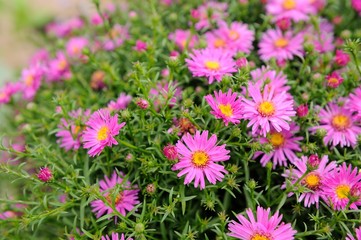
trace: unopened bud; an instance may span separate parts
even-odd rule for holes
[[[39,172],[37,176],[39,180],[44,181],[42,182],[47,182],[51,180],[52,178],[52,173],[50,169],[46,167],[42,167]]]
[[[173,145],[170,144],[166,146],[163,149],[163,153],[165,157],[169,160],[175,160],[179,157],[178,156],[177,148]]]

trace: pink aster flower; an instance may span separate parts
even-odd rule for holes
[[[125,235],[123,234],[122,233],[120,237],[119,234],[120,233],[112,233],[111,237],[107,235],[101,237],[101,240],[132,240],[134,239],[130,238],[125,239]]]
[[[222,3],[214,1],[207,1],[202,5],[197,8],[197,9],[193,11],[192,15],[193,17],[196,21],[195,28],[198,30],[207,29],[211,27],[213,22],[217,22],[216,23],[223,19],[227,16],[228,4],[226,3]]]
[[[113,145],[117,145],[118,143],[114,137],[118,135],[121,128],[127,123],[124,122],[118,125],[118,115],[111,116],[108,110],[101,109],[91,115],[89,121],[87,121],[86,126],[87,126],[83,134],[83,141],[85,149],[89,149],[88,154],[92,157],[101,153],[103,149],[107,146],[111,147]]]
[[[200,189],[205,189],[205,176],[210,183],[214,184],[218,181],[220,181],[224,178],[224,174],[228,173],[225,169],[223,165],[217,164],[217,162],[228,160],[230,158],[229,153],[231,151],[225,149],[226,144],[219,146],[216,145],[217,137],[214,133],[208,140],[208,131],[203,131],[201,134],[198,130],[193,137],[188,133],[183,135],[182,139],[178,141],[176,145],[179,156],[179,162],[172,167],[172,171],[181,170],[177,176],[179,177],[186,175],[184,182],[184,184],[188,184],[194,180],[194,186],[196,189],[199,185]]]
[[[113,209],[110,207],[113,203],[116,209],[124,216],[126,216],[126,213],[132,210],[136,204],[139,204],[138,197],[139,189],[138,191],[137,186],[132,186],[130,182],[123,179],[123,172],[119,176],[115,170],[111,177],[105,176],[104,180],[99,181],[100,191],[107,201],[106,203],[99,199],[91,202],[90,204],[94,213],[96,213],[96,217],[99,218],[105,214],[109,214],[113,213]],[[117,186],[121,186],[120,191]]]
[[[46,28],[46,32],[51,35],[54,35],[61,38],[69,35],[74,31],[80,29],[84,26],[84,23],[82,19],[78,17],[75,17],[64,22],[56,23],[58,22],[53,22],[47,25]]]
[[[361,99],[361,87],[359,87],[355,89],[354,92],[350,94],[346,102],[345,107],[346,108],[355,113],[355,117],[356,115],[357,119],[361,119],[361,103],[360,105]]]
[[[358,12],[358,13],[361,17],[361,1],[359,0],[351,0],[351,4],[355,11]]]
[[[72,74],[71,75],[70,66],[68,61],[66,58],[65,54],[61,52],[57,52],[56,58],[53,59],[49,61],[49,63],[47,71],[47,80],[51,82],[58,81],[65,79],[70,79]]]
[[[222,91],[216,92],[218,91],[214,91],[215,98],[214,99],[212,95],[208,95],[204,97],[212,109],[211,114],[212,114],[218,119],[223,119],[224,123],[227,127],[229,122],[234,123],[232,124],[237,124],[239,123],[241,118],[242,118],[242,102],[240,98],[239,100],[237,93],[232,93],[232,89],[229,89],[227,93],[223,93]]]
[[[352,234],[348,233],[346,239],[344,240],[361,240],[361,227],[357,228],[359,229],[355,229],[356,237],[355,239],[354,236]],[[361,8],[361,5],[360,6]]]
[[[190,54],[190,58],[185,59],[189,69],[195,77],[207,77],[210,85],[214,80],[221,81],[223,76],[228,76],[232,73],[237,71],[235,67],[235,62],[232,57],[233,53],[229,51],[224,52],[223,50],[219,49],[212,49],[206,48],[208,49],[195,50]]]
[[[267,61],[273,58],[279,61],[288,60],[292,60],[295,56],[299,56],[299,57],[303,56],[303,43],[304,39],[302,33],[295,34],[290,31],[283,33],[280,29],[270,29],[265,32],[262,36],[259,45],[260,50],[259,51],[260,57],[263,61]]]
[[[121,46],[124,42],[124,41],[130,37],[129,35],[128,28],[124,26],[118,25],[120,24],[115,24],[108,34],[108,36],[106,36],[103,42],[103,46],[104,50],[109,51],[111,51]]]
[[[322,190],[326,178],[333,174],[333,172],[337,167],[335,160],[329,163],[328,155],[324,155],[326,156],[322,156],[321,160],[317,166],[315,167],[316,169],[309,172],[300,182],[301,185],[305,187],[310,190],[302,193],[298,199],[298,203],[304,201],[304,206],[309,207],[315,203],[317,209],[319,206],[319,200],[323,193]],[[308,168],[309,158],[303,155],[300,159],[294,159],[293,163],[295,166],[295,168],[286,170],[284,174],[282,174],[283,177],[287,178],[294,184],[305,174]],[[281,187],[286,189],[286,183]]]
[[[230,232],[228,235],[237,238],[237,239],[248,240],[262,239],[266,240],[293,240],[294,236],[297,232],[293,230],[290,223],[285,224],[282,220],[282,215],[278,211],[273,215],[270,216],[270,208],[266,209],[258,206],[256,215],[255,217],[250,208],[246,209],[246,213],[248,217],[248,219],[241,215],[242,214],[237,215],[238,222],[233,220],[229,223],[228,228]]]
[[[22,90],[22,84],[18,82],[12,83],[14,82],[7,82],[4,87],[0,88],[0,104],[4,103],[8,103],[13,95],[18,92]]]
[[[359,173],[357,168],[352,168],[351,164],[347,166],[345,162],[340,167],[333,172],[329,177],[325,179],[322,189],[323,193],[321,197],[328,205],[333,207],[333,209],[338,210],[344,210],[349,204],[350,209],[357,209],[361,204],[361,198],[359,197],[352,202],[350,202],[352,188],[360,183],[361,177],[361,173]]]
[[[296,113],[293,109],[293,100],[287,99],[286,92],[282,92],[277,94],[275,92],[274,87],[265,88],[263,92],[262,92],[260,87],[258,87],[251,83],[249,83],[248,87],[248,91],[250,96],[253,100],[249,100],[245,98],[242,98],[244,105],[243,112],[244,114],[242,118],[250,120],[247,127],[252,127],[252,134],[256,134],[257,130],[259,129],[261,135],[266,136],[271,130],[271,125],[275,130],[277,132],[281,132],[283,128],[285,130],[290,130],[290,126],[288,122],[291,121],[291,116],[295,116]]]
[[[62,118],[58,127],[59,131],[55,134],[58,139],[57,143],[60,143],[60,147],[65,149],[67,151],[72,150],[70,149],[77,150],[81,146],[82,142],[83,129],[84,127],[83,125],[87,120],[90,114],[90,110],[83,111],[82,109],[79,109],[69,112],[69,118]]]
[[[341,85],[344,79],[336,72],[332,72],[331,74],[326,76],[327,86],[331,87],[332,88],[336,88],[340,85]]]
[[[260,161],[263,167],[270,161],[272,160],[273,164],[273,169],[275,169],[277,165],[282,166],[288,166],[288,160],[292,161],[296,158],[295,151],[300,152],[301,150],[299,141],[301,141],[304,137],[296,137],[295,135],[299,130],[299,126],[293,123],[290,124],[290,129],[286,130],[282,129],[279,133],[272,128],[268,136],[256,138],[254,139],[262,144],[270,143],[273,147],[273,151],[269,153],[265,153],[260,151],[258,151],[254,154],[254,158],[262,157]]]
[[[341,50],[336,50],[336,52],[334,60],[337,65],[342,67],[347,65],[350,60],[350,58],[349,54],[348,54]]]
[[[134,45],[133,49],[139,52],[143,52],[147,50],[147,46],[148,47],[146,42],[139,40],[137,40],[135,46]]]
[[[192,35],[191,31],[190,30],[186,30],[178,29],[174,32],[169,34],[168,38],[176,44],[180,50],[184,50],[187,46],[187,49],[193,49],[195,45],[196,45],[198,41],[198,37],[196,35]]]
[[[266,5],[266,9],[267,13],[268,14],[273,16],[275,21],[276,21],[283,18],[289,18],[296,22],[301,21],[306,21],[309,19],[309,15],[314,14],[316,13],[316,9],[312,6],[311,1],[307,0],[268,0]]]
[[[340,143],[340,147],[349,146],[355,147],[357,142],[357,136],[361,133],[361,129],[356,123],[356,116],[353,116],[351,112],[344,107],[340,107],[335,103],[329,103],[325,109],[321,109],[319,114],[320,122],[320,126],[316,126],[309,129],[313,132],[315,132],[319,129],[323,129],[327,132],[323,140],[326,145],[332,143],[332,147],[334,147]]]
[[[83,37],[73,37],[67,42],[66,47],[66,51],[68,55],[69,56],[73,58],[80,58],[83,56],[82,51],[88,44],[89,40]]]
[[[22,82],[22,89],[23,97],[25,100],[29,100],[31,101],[35,96],[37,92],[41,85],[41,81],[44,73],[44,69],[38,65],[33,65],[35,66],[31,66],[28,68],[23,70],[21,78]]]
[[[132,96],[130,95],[126,95],[126,93],[120,93],[120,94],[117,100],[115,101],[110,101],[108,104],[107,109],[110,111],[118,111],[126,109],[129,104],[132,100]]]

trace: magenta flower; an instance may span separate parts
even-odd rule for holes
[[[345,107],[346,108],[354,113],[357,118],[357,119],[361,119],[361,103],[360,105],[361,99],[361,87],[359,87],[355,89],[353,93],[350,94],[346,102]]]
[[[332,175],[337,166],[335,161],[329,162],[328,156],[326,155],[321,158],[321,160],[318,165],[313,168],[317,168],[310,172],[301,180],[300,184],[310,190],[302,193],[301,194],[297,201],[300,202],[304,202],[304,207],[309,207],[315,203],[317,209],[319,206],[319,200],[323,193],[322,188],[323,188],[325,179]],[[292,162],[296,168],[286,170],[282,176],[289,179],[293,184],[299,180],[306,172],[309,164],[309,160],[306,156],[302,156],[300,159],[295,159]],[[286,184],[285,182],[281,188],[286,188]]]
[[[283,18],[287,18],[291,19],[296,22],[301,21],[306,21],[309,19],[309,15],[312,14],[316,14],[316,10],[313,5],[312,7],[311,1],[305,0],[268,0],[266,5],[266,9],[267,13],[268,14],[273,16],[275,21],[276,21]]]
[[[99,199],[95,200],[90,203],[93,212],[96,213],[96,217],[99,218],[105,214],[109,214],[113,213],[113,209],[110,207],[113,203],[116,209],[124,216],[126,216],[126,213],[132,210],[136,204],[139,204],[138,197],[139,189],[138,191],[137,186],[132,186],[130,182],[123,179],[123,172],[119,176],[115,170],[110,179],[106,175],[104,180],[99,181],[100,191],[107,201],[106,203]],[[119,192],[114,192],[119,189],[115,186],[121,185]]]
[[[112,112],[113,111],[118,111],[126,109],[129,104],[132,100],[132,96],[130,95],[126,95],[126,93],[120,93],[120,94],[117,100],[115,101],[113,101],[113,100],[108,103],[107,109]]]
[[[228,4],[226,3],[222,3],[215,1],[206,1],[205,3],[192,12],[192,14],[193,18],[198,22],[194,25],[197,30],[207,29],[211,27],[213,22],[217,22],[216,23],[223,19],[227,16]]]
[[[25,100],[29,100],[31,101],[35,96],[37,92],[41,85],[41,81],[44,73],[44,69],[38,65],[33,65],[28,68],[23,70],[21,78],[22,82],[22,89],[23,97]]]
[[[147,46],[148,47],[146,42],[139,40],[137,40],[135,46],[133,48],[135,51],[142,52],[147,50]]]
[[[349,204],[350,209],[357,209],[361,204],[361,200],[360,196],[352,202],[350,202],[351,194],[353,187],[361,183],[361,173],[359,173],[357,168],[352,168],[351,164],[347,166],[346,163],[344,163],[339,167],[331,174],[324,180],[322,187],[323,194],[321,196],[326,203],[331,206],[336,210],[344,210]]]
[[[53,176],[52,173],[52,172],[49,168],[45,167],[42,167],[37,175],[38,179],[44,182],[47,182],[51,180]]]
[[[332,147],[334,147],[340,143],[340,147],[349,146],[355,147],[357,142],[357,136],[361,133],[361,129],[356,123],[356,116],[353,116],[351,112],[344,107],[340,107],[335,103],[329,103],[325,109],[321,109],[319,114],[320,122],[320,126],[316,126],[309,129],[313,132],[315,132],[319,129],[325,129],[326,134],[323,140],[326,145],[332,143]]]
[[[355,11],[358,12],[359,16],[361,16],[361,1],[357,0],[351,0],[351,4]]]
[[[242,98],[243,102],[243,114],[244,112],[243,118],[250,120],[247,127],[252,127],[252,134],[256,134],[257,130],[259,129],[261,135],[266,136],[271,130],[271,125],[275,130],[277,132],[281,132],[283,128],[285,130],[290,130],[290,126],[288,122],[291,121],[291,116],[295,116],[295,112],[293,109],[293,100],[287,99],[287,95],[285,91],[277,94],[275,92],[274,87],[265,88],[263,92],[261,92],[261,88],[249,83],[248,87],[248,91],[250,96],[253,100],[249,100],[245,98]]]
[[[341,50],[336,50],[336,52],[334,60],[337,65],[342,67],[347,65],[350,60],[350,58],[349,54],[348,54]]]
[[[63,52],[57,52],[56,58],[53,59],[49,61],[49,63],[47,73],[47,80],[51,82],[58,81],[65,79],[70,79],[72,75],[70,70],[70,66],[68,61],[65,56]]]
[[[262,37],[260,41],[259,46],[260,50],[259,51],[260,57],[263,61],[267,61],[273,58],[279,61],[288,60],[292,60],[296,56],[303,57],[303,34],[299,33],[295,34],[290,31],[283,33],[280,29],[270,29],[263,33]]]
[[[228,76],[232,73],[237,71],[235,67],[235,62],[232,57],[233,53],[229,51],[225,52],[220,49],[211,49],[207,48],[207,49],[198,50],[194,50],[190,55],[190,57],[185,60],[187,64],[189,69],[192,73],[194,77],[207,77],[210,85],[214,80],[221,81],[223,76]]]
[[[118,25],[120,24],[115,24],[108,34],[108,36],[106,36],[103,42],[103,49],[107,51],[111,51],[121,46],[124,42],[124,41],[130,37],[129,35],[128,28],[124,26]]]
[[[124,122],[118,125],[118,115],[111,116],[108,110],[101,109],[91,115],[89,120],[86,124],[87,127],[83,133],[83,140],[84,148],[88,149],[88,154],[92,157],[99,155],[106,146],[110,147],[113,145],[117,145],[118,143],[114,137],[118,135],[121,128],[127,123]]]
[[[332,72],[331,74],[326,76],[327,86],[331,87],[332,88],[336,88],[340,85],[341,85],[344,79],[336,72]]]
[[[196,35],[192,35],[191,31],[190,30],[186,30],[178,29],[174,32],[169,34],[168,38],[176,44],[180,50],[184,50],[187,46],[187,49],[193,49],[194,47],[198,42],[198,38]]]
[[[215,98],[214,99],[212,95],[208,95],[204,97],[212,109],[211,114],[212,114],[218,119],[223,119],[224,123],[227,127],[229,122],[234,123],[232,124],[237,124],[239,123],[241,118],[242,118],[242,100],[238,97],[237,93],[232,93],[232,89],[229,89],[227,93],[223,93],[222,91],[216,92],[218,91],[214,91]]]
[[[13,95],[18,92],[22,90],[23,87],[21,83],[19,82],[7,82],[4,87],[0,88],[0,104],[7,103],[9,103],[10,100]]]
[[[69,35],[76,30],[81,29],[84,25],[84,24],[83,20],[79,17],[75,17],[64,22],[56,23],[58,22],[53,22],[49,24],[46,26],[46,30],[47,34],[54,35],[61,38]]]
[[[303,140],[303,137],[298,137],[294,136],[299,130],[299,126],[293,123],[290,124],[290,129],[286,130],[282,129],[282,131],[278,132],[271,128],[271,130],[267,137],[262,137],[256,138],[253,140],[258,141],[262,144],[268,143],[272,145],[274,149],[271,153],[265,153],[258,150],[254,155],[254,159],[262,156],[260,160],[263,167],[270,161],[272,160],[273,164],[273,170],[278,166],[288,166],[288,160],[292,161],[297,158],[294,152],[300,152],[301,150],[299,141]]]
[[[102,235],[101,240],[133,240],[133,238],[129,238],[125,239],[125,235],[123,234],[122,233],[120,237],[119,238],[119,233],[112,233],[111,237],[108,235],[103,236]]]
[[[73,37],[67,42],[66,47],[66,51],[68,55],[69,56],[73,58],[80,58],[83,56],[82,51],[88,44],[89,40],[83,37]]]
[[[179,156],[179,162],[172,167],[172,171],[181,170],[177,175],[179,177],[186,175],[184,182],[184,184],[188,184],[194,180],[194,186],[196,189],[199,185],[200,189],[205,189],[205,176],[210,183],[214,184],[218,181],[220,181],[224,178],[224,174],[228,173],[222,165],[217,164],[217,162],[228,160],[230,158],[229,153],[231,151],[225,149],[226,144],[219,146],[216,145],[217,137],[214,133],[208,140],[208,131],[203,131],[202,134],[197,130],[194,137],[188,133],[183,135],[182,139],[178,141],[176,145]]]
[[[228,235],[242,240],[293,240],[294,236],[297,232],[293,230],[290,223],[285,224],[284,222],[281,222],[282,218],[282,214],[277,211],[274,215],[270,216],[270,209],[265,209],[259,206],[258,205],[256,215],[255,217],[250,208],[246,209],[246,213],[249,219],[249,220],[243,216],[241,214],[237,215],[238,223],[234,219],[229,223],[228,228],[230,232]]]
[[[347,236],[345,240],[361,240],[361,227],[357,228],[359,229],[355,229],[356,237],[355,239],[354,236],[352,234],[348,233]],[[360,10],[361,8],[361,3],[360,5]]]
[[[296,110],[297,116],[301,118],[307,116],[308,112],[308,108],[307,104],[302,104],[300,105],[296,108]]]
[[[78,124],[79,122],[84,123],[88,118],[90,114],[90,110],[83,111],[82,109],[78,109],[73,111],[72,111],[68,114],[70,118],[63,118],[60,120],[60,124],[58,126],[58,132],[56,133],[56,137],[58,137],[58,141],[56,142],[60,143],[60,147],[64,148],[67,151],[72,150],[70,149],[76,150],[80,147],[82,143],[83,128],[84,127]]]
[[[176,146],[169,144],[163,148],[163,153],[165,157],[169,160],[177,160],[178,156],[178,152]]]

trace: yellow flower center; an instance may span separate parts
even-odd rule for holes
[[[214,44],[214,47],[219,48],[225,47],[226,46],[226,42],[222,39],[216,39],[213,44]]]
[[[78,134],[81,129],[81,127],[80,126],[76,126],[73,131],[74,136],[75,135],[79,135]]]
[[[102,141],[106,139],[107,139],[109,130],[110,129],[106,126],[104,126],[100,128],[97,134],[97,139],[98,141]]]
[[[224,116],[225,115],[227,117],[229,117],[233,115],[233,110],[230,104],[228,103],[229,104],[224,105],[226,104],[219,104],[218,107]]]
[[[282,37],[278,39],[274,42],[274,43],[276,47],[281,48],[283,48],[287,46],[289,42],[288,40]]]
[[[283,8],[286,10],[291,10],[295,8],[296,6],[296,1],[294,0],[284,0],[283,3]]]
[[[229,31],[229,38],[233,40],[237,40],[240,36],[238,32],[234,30],[230,30],[232,31]]]
[[[271,239],[267,236],[263,234],[258,234],[258,233],[254,235],[253,235],[251,239],[252,240],[269,240]]]
[[[115,205],[122,201],[123,199],[123,193],[121,192],[116,196],[115,203],[114,201]],[[112,199],[109,193],[106,197],[105,195],[105,197],[107,201],[111,206],[112,203]]]
[[[207,164],[209,160],[209,157],[207,153],[203,151],[195,151],[192,156],[192,163],[197,167],[205,167]]]
[[[186,46],[187,42],[187,40],[185,39],[180,42],[180,43],[183,48]]]
[[[66,69],[67,65],[67,61],[65,59],[61,59],[63,60],[60,60],[58,64],[58,68],[60,71],[64,71]]]
[[[32,85],[34,80],[34,76],[31,74],[30,74],[26,76],[25,79],[25,85],[29,87],[30,86]]]
[[[0,99],[5,99],[6,95],[5,93],[1,92],[0,93]]]
[[[328,84],[332,85],[336,85],[340,82],[339,81],[337,78],[333,77],[332,77],[327,80],[328,82]]]
[[[80,49],[76,46],[75,45],[72,49],[73,54],[79,54],[80,53]]]
[[[309,189],[313,190],[317,190],[319,187],[321,183],[321,179],[320,179],[319,175],[311,172],[305,177],[303,181],[304,185],[306,185]]]
[[[205,64],[206,68],[210,70],[219,70],[220,66],[220,65],[218,61],[206,61]]]
[[[273,103],[268,101],[265,101],[261,103],[258,107],[258,111],[263,117],[267,116],[271,116],[273,115],[275,111],[275,107]]]
[[[347,185],[342,184],[336,187],[336,194],[339,199],[344,199],[348,198],[349,193],[350,191],[350,187]]]
[[[335,115],[332,119],[332,126],[338,130],[342,131],[343,130],[347,129],[350,125],[351,124],[350,121],[349,117],[342,114],[337,114],[339,115]]]
[[[116,30],[118,29],[111,29],[109,33],[109,35],[111,39],[115,39],[120,35],[118,31]]]
[[[272,145],[276,148],[280,147],[279,146],[283,145],[285,141],[284,136],[280,133],[271,133],[271,136],[269,140]]]

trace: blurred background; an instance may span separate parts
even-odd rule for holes
[[[95,12],[96,10],[91,0],[0,0],[0,86],[5,82],[12,80],[19,77],[19,72],[21,68],[26,66],[31,55],[35,52],[37,48],[41,47],[41,42],[36,36],[34,29],[40,28],[49,21],[54,20],[59,20],[64,19],[81,14],[86,16]],[[108,1],[100,1],[103,2],[110,2]]]

